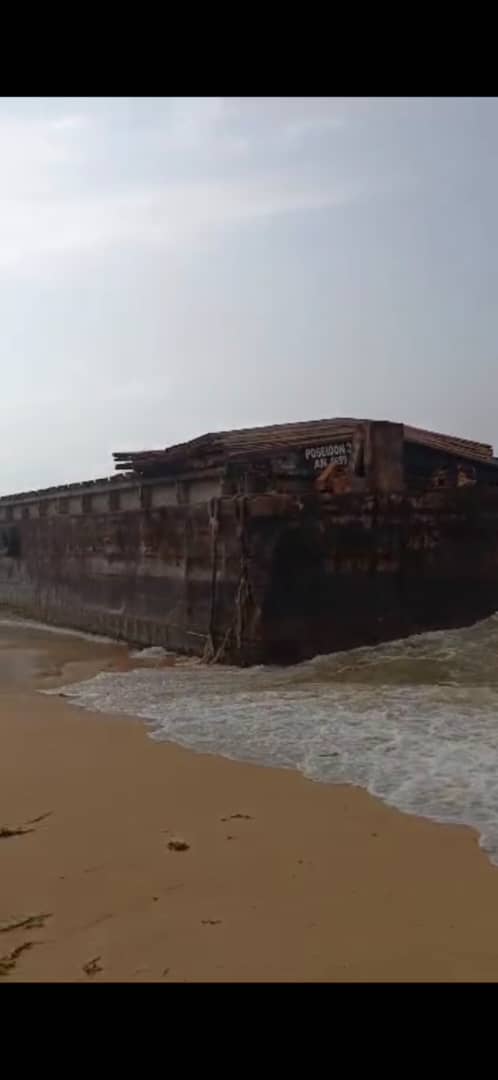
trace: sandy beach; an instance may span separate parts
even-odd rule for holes
[[[132,666],[126,647],[2,625],[0,633],[0,975],[1,981],[217,981],[494,980],[498,978],[498,875],[470,829],[442,826],[394,811],[359,789],[308,782],[296,773],[236,763],[150,740],[141,721],[83,711],[61,698],[36,692],[91,676],[101,670]]]

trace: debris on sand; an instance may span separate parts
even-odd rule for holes
[[[16,966],[19,958],[23,952],[32,948],[35,943],[28,941],[18,946],[8,954],[0,957],[0,977],[7,977]]]
[[[241,820],[253,820],[252,815],[238,812],[230,815],[226,817],[221,818],[221,822],[226,822],[230,820],[240,819]]]
[[[179,852],[183,852],[189,850],[190,846],[186,841],[180,838],[172,839],[168,842],[167,846],[170,851]]]
[[[34,818],[27,821],[26,825],[16,826],[0,826],[0,839],[5,839],[30,833],[35,831],[32,827],[28,827],[40,823],[54,813],[50,811],[41,814]]]
[[[0,923],[0,933],[11,931],[22,928],[27,929],[34,929],[43,928],[47,919],[51,917],[51,913],[43,913],[22,917],[17,917]]]
[[[211,926],[218,925],[222,922],[221,921],[220,919],[215,920],[209,919],[200,920],[202,925],[207,925]]]
[[[26,834],[36,830],[22,826],[17,827],[0,826],[0,839],[5,839]]]
[[[102,971],[103,969],[99,962],[102,956],[97,956],[84,964],[82,970],[90,977]]]

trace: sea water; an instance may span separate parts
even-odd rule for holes
[[[443,822],[473,825],[479,832],[481,845],[498,865],[498,614],[469,628],[423,634],[382,645],[322,656],[292,667],[261,667],[246,669],[205,665],[195,660],[181,660],[165,668],[142,668],[124,673],[106,672],[84,682],[55,691],[83,707],[103,712],[131,714],[147,721],[152,739],[173,741],[185,747],[248,762],[295,769],[314,781],[357,784],[399,809]]]

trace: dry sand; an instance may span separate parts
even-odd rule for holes
[[[442,826],[394,812],[359,789],[312,784],[292,772],[243,765],[151,742],[142,723],[79,710],[63,699],[38,695],[36,689],[82,679],[108,666],[126,667],[130,663],[125,648],[0,626],[0,979],[4,981],[44,981],[395,980],[494,980],[498,978],[498,872],[479,849],[476,835],[468,829]],[[169,850],[172,839],[184,839],[188,850]],[[1,828],[30,830],[1,837]],[[34,918],[34,924],[4,928]]]

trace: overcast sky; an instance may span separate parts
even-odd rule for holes
[[[498,443],[498,103],[496,99],[3,99],[0,103],[0,165],[1,491],[6,493],[112,473],[112,451],[160,447],[216,429],[344,415],[398,420]]]

